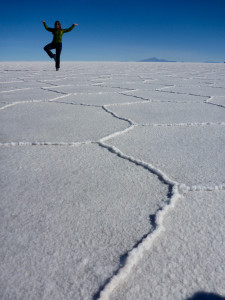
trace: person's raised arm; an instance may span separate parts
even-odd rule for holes
[[[48,27],[45,21],[40,21],[42,22],[44,26],[47,31],[53,32],[54,29],[52,28],[48,28]]]
[[[77,26],[79,25],[75,23],[70,27],[68,28],[63,30],[64,33],[69,32],[76,26]]]

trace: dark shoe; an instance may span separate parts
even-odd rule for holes
[[[59,71],[59,68],[56,68],[56,71]]]
[[[55,55],[54,53],[52,58],[56,61],[56,53]]]

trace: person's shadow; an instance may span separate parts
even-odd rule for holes
[[[225,298],[219,295],[214,294],[214,293],[199,292],[195,294],[190,298],[186,299],[187,300],[225,300]]]

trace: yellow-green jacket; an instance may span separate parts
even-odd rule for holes
[[[63,34],[68,32],[72,30],[75,26],[74,24],[70,27],[67,29],[61,29],[49,28],[45,22],[44,21],[44,26],[47,31],[52,32],[53,36],[53,42],[58,43],[62,43],[62,36]]]

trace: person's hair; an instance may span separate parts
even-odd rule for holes
[[[61,23],[59,21],[55,21],[55,29],[54,27],[55,30],[59,29],[61,32]],[[56,28],[56,24],[59,24],[59,28]]]

